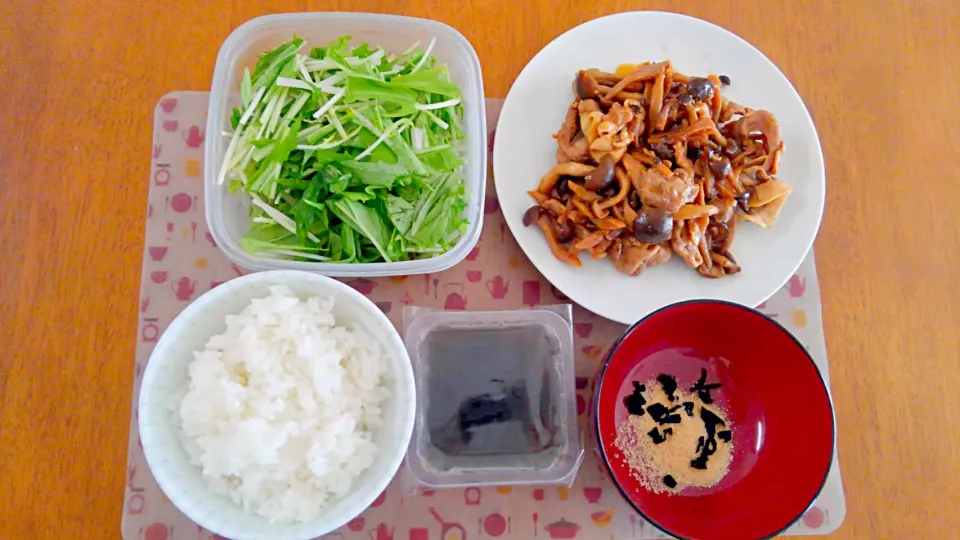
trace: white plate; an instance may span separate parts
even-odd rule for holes
[[[690,299],[721,299],[753,307],[765,301],[793,275],[812,245],[821,220],[825,193],[824,163],[816,130],[803,102],[784,75],[762,53],[732,33],[696,18],[661,12],[631,12],[604,17],[583,24],[556,38],[532,59],[517,78],[506,99],[497,126],[493,160],[495,183],[499,202],[511,230],[524,252],[546,279],[574,301],[597,314],[628,325],[667,304]],[[743,272],[719,279],[703,278],[675,255],[668,263],[648,270],[638,277],[630,277],[616,271],[610,261],[582,257],[582,269],[567,265],[554,258],[539,227],[523,227],[522,213],[534,203],[526,192],[537,185],[539,178],[555,163],[556,143],[552,136],[559,128],[572,98],[571,84],[578,69],[593,68],[612,71],[620,64],[670,59],[676,71],[689,75],[724,74],[733,81],[722,93],[737,103],[756,109],[767,109],[777,117],[785,147],[777,176],[794,187],[774,226],[766,230],[746,222],[739,227],[732,250]]]

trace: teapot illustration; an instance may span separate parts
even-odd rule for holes
[[[444,285],[447,292],[447,296],[444,305],[444,309],[451,310],[465,310],[467,306],[467,299],[465,296],[465,289],[463,285],[464,284],[456,283]]]
[[[181,301],[189,301],[195,293],[196,284],[195,280],[191,281],[189,277],[184,276],[178,280],[171,283],[171,287],[177,299]]]
[[[493,278],[494,279],[486,281],[486,287],[494,299],[504,299],[509,289],[509,281],[505,280],[502,276],[498,275]]]

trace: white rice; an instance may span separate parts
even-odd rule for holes
[[[361,329],[336,326],[332,313],[333,301],[317,298],[299,299],[285,286],[274,286],[266,298],[255,299],[239,314],[226,317],[226,332],[212,337],[189,367],[189,385],[174,415],[182,423],[181,439],[192,463],[201,467],[205,481],[213,492],[228,496],[246,511],[264,516],[273,522],[311,521],[319,517],[326,503],[349,492],[357,477],[372,464],[377,451],[372,432],[383,423],[381,405],[389,393],[384,384],[388,363],[376,340]]]

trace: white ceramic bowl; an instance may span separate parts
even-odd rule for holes
[[[243,267],[258,270],[289,269],[314,271],[326,275],[347,277],[405,275],[433,273],[447,269],[463,260],[478,241],[482,227],[487,165],[487,134],[483,82],[479,58],[469,41],[458,30],[438,21],[385,14],[316,12],[267,15],[250,20],[233,31],[223,43],[216,61],[207,116],[205,154],[205,214],[211,232],[219,248],[233,261]],[[239,241],[250,227],[249,196],[228,192],[226,185],[217,185],[215,180],[228,143],[220,132],[228,130],[232,108],[240,104],[240,86],[244,67],[253,66],[259,55],[289,41],[295,35],[305,38],[309,47],[324,46],[343,35],[352,36],[352,44],[368,43],[399,54],[418,41],[423,49],[435,38],[432,54],[440,63],[448,66],[451,79],[461,89],[464,111],[463,126],[465,137],[462,153],[466,160],[463,171],[469,203],[463,214],[470,224],[453,249],[433,258],[409,261],[353,264],[299,261],[252,256],[243,249]]]
[[[250,274],[227,282],[202,295],[175,318],[157,343],[144,373],[139,398],[139,430],[145,457],[159,486],[165,494],[187,517],[210,531],[234,540],[287,540],[315,538],[338,528],[365,510],[387,486],[400,466],[412,433],[415,411],[415,386],[409,356],[397,331],[375,304],[355,290],[333,279],[308,272],[283,270]],[[199,467],[192,465],[181,443],[174,423],[172,406],[188,381],[188,365],[193,359],[193,351],[202,349],[210,337],[225,330],[225,315],[238,313],[254,298],[269,295],[268,286],[284,284],[300,297],[317,296],[335,299],[334,314],[338,325],[357,324],[377,340],[389,358],[389,388],[392,393],[384,405],[384,426],[374,435],[380,451],[373,465],[361,475],[348,495],[327,505],[321,518],[311,522],[291,524],[272,524],[265,518],[247,513],[226,497],[211,493],[206,487]]]

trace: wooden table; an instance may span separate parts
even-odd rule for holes
[[[597,1],[577,3],[577,9],[544,0],[511,7],[495,1],[441,2],[436,0],[323,2],[242,0],[121,2],[8,0],[0,5],[0,60],[4,84],[0,92],[0,520],[0,538],[118,538],[125,469],[153,105],[169,89],[208,89],[217,49],[233,27],[256,15],[281,11],[340,10],[382,11],[439,19],[460,29],[479,51],[488,96],[504,96],[525,62],[550,40],[575,24],[622,9],[659,9],[684,12],[724,26],[762,49],[794,83],[813,115],[822,140],[829,180],[826,212],[816,248],[849,514],[835,538],[953,538],[960,521],[960,292],[951,274],[960,269],[960,177],[955,160],[960,156],[960,67],[960,9],[954,1],[743,2]]]

